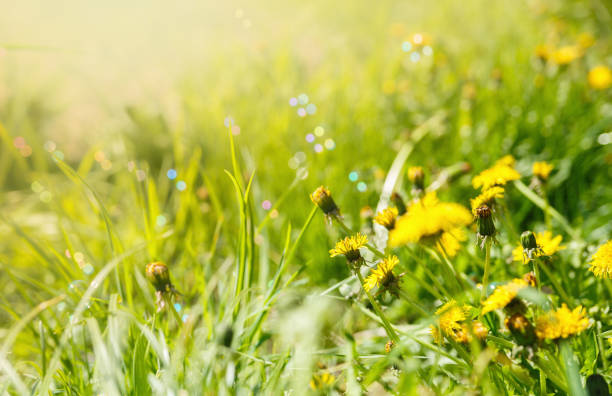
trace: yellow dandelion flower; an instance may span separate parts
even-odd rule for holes
[[[443,232],[440,237],[438,242],[441,249],[448,257],[454,257],[457,253],[461,247],[461,243],[467,239],[467,236],[464,229],[460,228],[456,228],[447,232]]]
[[[431,334],[433,339],[436,344],[442,344],[443,338],[439,330],[439,328],[433,325],[430,325],[430,334]]]
[[[592,256],[592,261],[589,263],[591,267],[588,269],[592,272],[598,277],[605,278],[612,278],[612,240],[607,242],[598,248],[597,252]]]
[[[566,304],[562,304],[562,307],[539,318],[536,322],[536,327],[535,331],[538,338],[543,339],[549,339],[566,338],[572,335],[577,334],[585,330],[589,325],[589,320],[585,315],[586,311],[581,305],[573,310],[569,309]]]
[[[484,205],[491,207],[495,200],[504,198],[504,193],[505,191],[503,187],[495,186],[489,188],[485,190],[475,198],[470,200],[471,204],[472,210],[473,215],[476,216],[476,209]]]
[[[582,56],[582,49],[575,45],[562,46],[564,47],[559,48],[553,52],[552,57],[555,63],[559,65],[566,65],[572,62]]]
[[[361,259],[359,249],[365,246],[368,241],[367,236],[360,233],[357,233],[356,235],[345,238],[336,243],[335,247],[329,251],[330,257],[334,257],[340,255],[344,255],[349,262],[353,262],[357,261]]]
[[[543,162],[535,162],[532,169],[534,176],[535,176],[542,180],[547,180],[550,173],[553,169],[553,165],[550,164],[546,162],[542,161]]]
[[[541,233],[535,233],[536,241],[538,246],[541,250],[540,252],[534,251],[535,256],[539,256],[543,255],[546,256],[550,256],[559,251],[565,249],[565,245],[561,245],[562,240],[562,236],[558,235],[553,237],[553,234],[549,231],[545,231]],[[513,251],[513,255],[514,261],[520,261],[529,262],[530,258],[523,254],[523,248],[520,243]]]
[[[512,155],[508,154],[504,156],[496,161],[495,165],[505,166],[514,167],[516,160]]]
[[[310,387],[314,390],[322,390],[331,386],[335,381],[335,376],[329,373],[322,373],[320,374],[313,374],[313,376],[309,383]]]
[[[449,336],[454,335],[455,332],[462,330],[461,322],[467,319],[468,311],[469,307],[465,305],[461,306],[452,298],[435,312],[439,317],[439,327],[444,334]]]
[[[595,42],[595,38],[591,33],[587,32],[580,33],[577,39],[578,44],[581,48],[586,49],[592,46]]]
[[[398,215],[398,209],[394,207],[389,207],[380,212],[379,211],[373,221],[383,226],[389,230],[393,229],[395,225],[395,221]]]
[[[507,155],[495,163],[493,167],[484,170],[472,179],[472,184],[474,188],[482,188],[483,191],[487,190],[495,186],[502,186],[510,181],[520,179],[520,174],[513,168],[515,160],[511,155]]]
[[[377,268],[371,270],[371,274],[365,279],[364,286],[365,290],[368,291],[372,290],[376,286],[380,287],[384,287],[389,285],[394,282],[395,278],[393,274],[392,269],[399,263],[399,259],[395,255],[390,255],[385,258],[378,264]]]
[[[390,232],[389,241],[391,246],[397,246],[408,243],[415,243],[419,242],[430,243],[434,245],[438,244],[444,233],[456,233],[456,229],[467,225],[471,223],[473,219],[469,211],[461,205],[454,203],[447,203],[439,202],[434,191],[425,195],[422,200],[413,203],[405,214],[397,219],[395,223],[395,228]]]
[[[473,322],[472,327],[472,332],[478,339],[483,340],[488,336],[489,330],[483,323],[477,320]]]
[[[542,60],[546,60],[550,57],[552,50],[550,46],[545,44],[541,44],[537,46],[536,47],[535,52],[536,56]]]
[[[604,65],[598,65],[590,70],[588,74],[588,80],[589,84],[592,88],[601,90],[606,89],[612,85],[612,70],[608,67]]]
[[[517,278],[504,285],[498,286],[488,298],[482,302],[482,313],[483,315],[487,313],[504,307],[510,303],[517,295],[521,289],[528,287],[528,284],[524,279]]]

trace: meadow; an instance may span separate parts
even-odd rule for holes
[[[612,1],[579,0],[359,2],[341,1],[226,3],[187,1],[176,5],[142,1],[94,5],[65,0],[63,13],[48,2],[4,2],[0,27],[0,290],[0,395],[484,395],[610,395],[612,369]]]

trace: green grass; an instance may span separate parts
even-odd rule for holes
[[[0,173],[0,359],[0,394],[138,395],[313,394],[585,395],[587,378],[596,373],[612,383],[611,280],[596,278],[588,269],[591,254],[612,236],[612,88],[597,90],[589,86],[586,75],[595,64],[611,65],[610,2],[596,0],[572,2],[435,2],[360,4],[344,1],[333,10],[322,0],[303,4],[269,1],[260,9],[244,7],[254,26],[248,31],[237,25],[233,10],[215,10],[220,21],[209,28],[221,36],[204,63],[194,61],[174,78],[170,91],[136,101],[101,97],[96,104],[101,115],[76,117],[61,98],[69,73],[51,85],[21,70],[22,55],[67,58],[65,51],[41,50],[38,42],[0,43],[7,66],[0,77]],[[508,184],[505,197],[495,213],[498,243],[492,245],[489,281],[495,286],[521,276],[533,268],[511,260],[523,230],[550,231],[563,237],[564,250],[538,262],[542,293],[530,289],[520,293],[531,321],[565,302],[571,307],[584,306],[591,321],[588,329],[563,341],[522,343],[506,329],[502,310],[479,316],[485,254],[477,245],[475,224],[466,228],[468,238],[451,259],[420,243],[388,248],[385,231],[360,214],[364,206],[384,208],[392,191],[411,198],[407,167],[419,165],[425,169],[427,185],[443,200],[468,206],[478,192],[470,184],[474,176],[508,153],[514,156],[522,179]],[[344,257],[328,257],[337,240],[360,231],[368,234],[372,249],[361,249],[370,267],[389,252],[401,259],[393,273],[401,277],[398,294],[380,293],[372,304]],[[469,313],[490,328],[487,340],[460,344],[448,338],[440,345],[433,342],[429,326],[436,323],[435,311],[450,298],[473,307]],[[567,66],[541,62],[534,54],[537,44],[573,45],[585,31],[593,35],[595,44]],[[178,294],[170,305],[158,312],[155,291],[145,274],[145,265],[155,260],[166,263]],[[344,217],[328,221],[308,197],[320,184],[329,188]],[[415,63],[401,45],[417,31],[431,38],[431,56],[421,49]],[[532,186],[532,163],[545,160],[555,167],[543,189]],[[305,92],[317,112],[300,118],[288,100]],[[68,113],[80,127],[76,137],[64,131]],[[25,157],[16,138],[23,137],[33,153]],[[390,335],[399,337],[390,352],[384,351]],[[311,382],[332,380],[331,384],[313,389]]]

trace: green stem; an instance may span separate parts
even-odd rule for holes
[[[482,284],[483,282],[481,293],[481,300],[485,301],[487,291],[489,274],[490,268],[490,253],[492,241],[488,238],[485,243],[485,259],[483,279]]]
[[[381,320],[384,327],[389,337],[394,343],[399,344],[399,338],[377,302],[370,293],[364,286],[365,282],[363,277],[358,267],[355,272],[360,281],[361,285],[374,309]]]
[[[425,316],[429,318],[430,314],[419,304],[402,289],[399,287],[397,287],[398,294],[405,300],[413,306],[421,313]]]
[[[562,300],[568,304],[568,306],[573,307],[572,301],[565,291],[558,282],[556,278],[555,278],[546,264],[543,260],[538,268],[542,269],[552,284],[556,292],[558,293]],[[535,259],[538,260],[540,259]],[[538,283],[539,285],[539,280]]]
[[[530,189],[523,183],[519,180],[515,180],[514,183],[518,190],[528,199],[534,204],[539,207],[543,210],[549,213],[550,216],[560,223],[560,224],[571,237],[577,242],[583,246],[584,242],[579,232],[572,228],[567,219],[563,216],[551,206],[547,204],[545,200],[538,196],[535,192]]]

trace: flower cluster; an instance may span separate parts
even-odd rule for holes
[[[483,192],[495,186],[502,186],[511,181],[520,179],[520,175],[514,168],[515,161],[513,157],[508,155],[497,161],[494,166],[481,172],[471,180],[474,188],[481,188]]]
[[[469,211],[461,205],[454,203],[439,202],[435,192],[426,194],[422,199],[414,203],[409,207],[407,212],[396,220],[394,229],[390,232],[389,239],[390,246],[397,246],[409,243],[424,243],[429,244],[445,251],[449,256],[453,256],[458,250],[458,241],[466,239],[461,227],[469,225],[472,221],[472,217]]]
[[[584,331],[589,325],[589,320],[585,315],[585,309],[581,306],[576,307],[574,310],[570,310],[565,303],[562,307],[539,318],[536,323],[535,333],[539,339],[551,339],[566,338]]]

